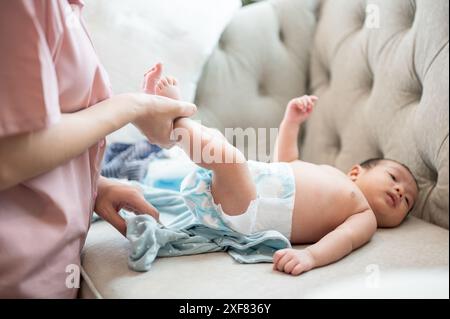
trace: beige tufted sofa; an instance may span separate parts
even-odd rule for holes
[[[83,253],[83,279],[80,297],[129,298],[322,298],[344,297],[397,298],[448,298],[449,245],[449,158],[448,140],[449,126],[449,55],[448,0],[323,0],[271,0],[242,8],[223,34],[217,48],[206,65],[198,88],[196,100],[203,123],[220,129],[241,127],[277,128],[289,98],[307,93],[314,93],[321,98],[301,137],[301,156],[303,160],[334,165],[345,171],[353,164],[375,156],[395,159],[408,165],[417,178],[420,188],[420,198],[412,214],[398,229],[379,229],[368,244],[335,264],[313,270],[298,277],[292,277],[272,271],[269,264],[239,265],[224,253],[158,259],[148,273],[134,273],[127,268],[128,243],[105,222],[93,223]],[[255,145],[246,145],[246,154],[255,154],[251,150],[268,142],[262,136]]]

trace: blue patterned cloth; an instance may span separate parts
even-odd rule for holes
[[[217,222],[221,227],[213,228],[203,222],[203,217],[194,214],[186,204],[184,196],[179,192],[154,188],[136,182],[132,183],[143,189],[145,198],[160,212],[160,223],[156,222],[153,218],[147,215],[136,215],[121,209],[120,215],[127,221],[127,237],[132,245],[128,258],[128,266],[135,271],[148,271],[157,256],[178,256],[220,251],[227,252],[232,258],[241,263],[272,262],[273,253],[277,250],[291,247],[289,240],[279,232],[270,230],[247,235],[239,233],[228,227],[218,214]]]
[[[151,144],[147,141],[141,141],[134,144],[116,143],[111,144],[106,150],[102,166],[101,175],[110,178],[126,179],[130,180],[141,181],[146,177],[149,162],[154,159],[164,157],[161,151],[161,148],[153,144]]]

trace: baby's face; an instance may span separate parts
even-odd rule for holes
[[[416,201],[418,194],[418,189],[414,178],[406,168],[396,162],[388,161],[383,161],[374,167],[369,169],[363,169],[358,179],[358,183],[376,216],[379,227],[394,227],[399,225],[407,214],[413,207]]]

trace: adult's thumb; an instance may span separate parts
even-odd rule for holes
[[[186,102],[182,102],[180,101],[177,106],[175,110],[174,109],[175,115],[174,113],[174,118],[183,117],[190,117],[194,115],[197,111],[197,108],[194,104]]]

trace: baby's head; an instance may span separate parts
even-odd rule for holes
[[[399,225],[414,206],[418,195],[418,188],[417,183],[409,168],[402,164],[392,160],[386,159],[370,159],[358,165],[353,166],[348,175],[357,185],[361,189],[376,217],[377,221],[378,227],[394,227]]]

